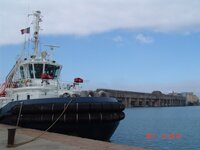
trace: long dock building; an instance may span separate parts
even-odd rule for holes
[[[146,93],[127,91],[118,90],[106,89],[97,89],[97,91],[102,91],[106,92],[109,96],[114,97],[115,97],[119,100],[127,107],[158,107],[177,106],[185,106],[186,104],[186,97],[182,96],[184,95],[174,93],[168,94],[163,94],[162,92],[158,91],[154,91],[151,93]]]

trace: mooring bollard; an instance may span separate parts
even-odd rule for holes
[[[8,129],[8,136],[7,147],[11,147],[15,144],[14,143],[15,138],[16,128],[10,128],[12,129]]]

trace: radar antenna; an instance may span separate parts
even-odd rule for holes
[[[53,52],[55,48],[60,48],[60,46],[56,45],[43,45],[47,47],[51,50],[51,57],[53,57]]]

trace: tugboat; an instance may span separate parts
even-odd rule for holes
[[[119,102],[116,98],[109,97],[108,93],[101,91],[97,92],[93,91],[81,91],[81,84],[85,81],[81,78],[75,78],[73,84],[63,84],[60,80],[60,74],[62,66],[54,60],[49,58],[46,51],[39,51],[39,36],[41,17],[41,11],[37,11],[32,14],[34,18],[33,46],[33,54],[26,56],[20,56],[6,78],[5,83],[1,84],[0,89],[0,123],[19,126],[27,128],[32,128],[42,130],[48,130],[48,131],[94,139],[108,141],[116,129],[119,123],[125,116],[123,112],[125,106]],[[21,30],[22,34],[28,33],[30,32],[30,28]],[[53,46],[49,45],[52,49]]]

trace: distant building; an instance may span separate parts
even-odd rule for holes
[[[163,94],[162,92],[158,91],[154,91],[151,93],[146,93],[127,91],[118,90],[104,89],[97,89],[98,93],[99,91],[103,91],[106,92],[110,96],[115,97],[119,100],[127,107],[148,107],[173,106],[185,106],[186,104],[186,97],[183,96],[179,94],[174,95],[170,94]]]
[[[194,96],[193,92],[183,92],[185,93],[180,93],[182,96],[186,98],[186,105],[198,105],[199,103],[199,99],[195,94]]]

